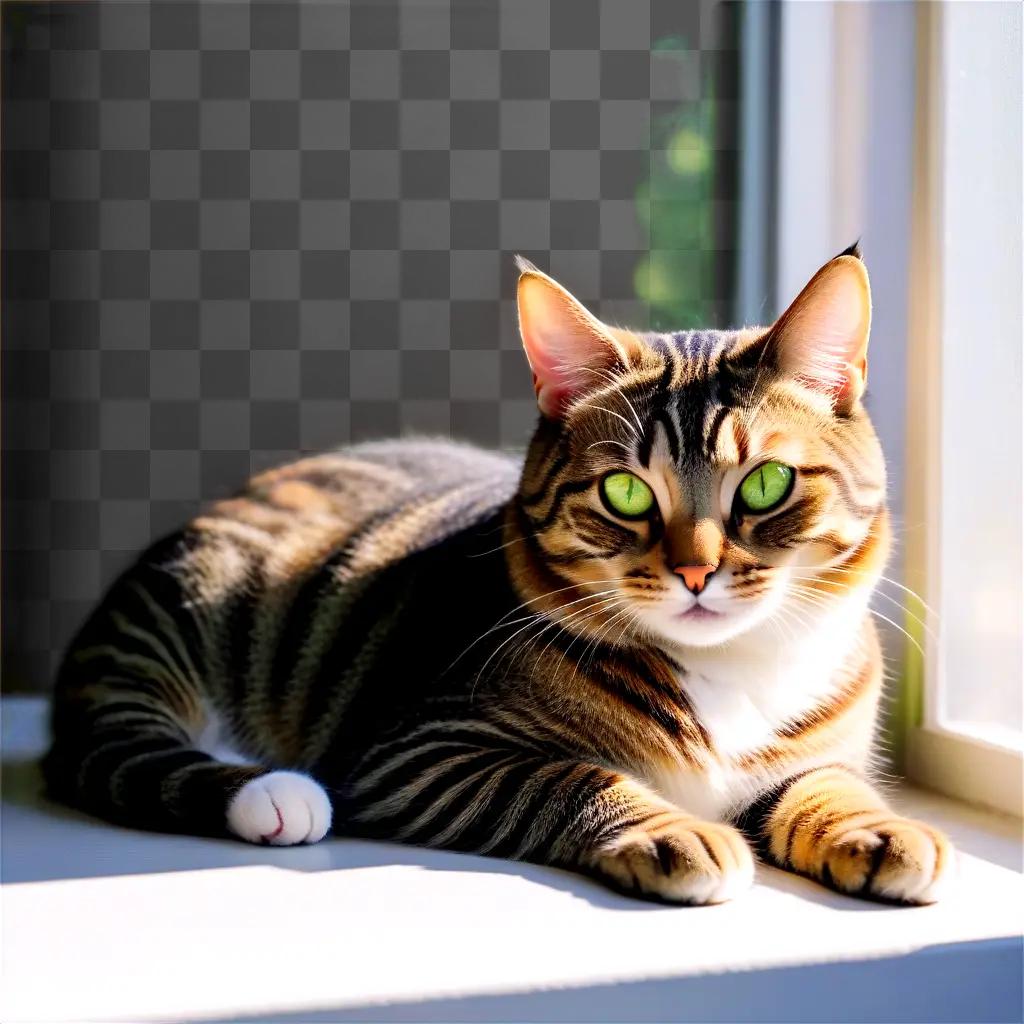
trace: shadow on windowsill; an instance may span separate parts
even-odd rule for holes
[[[254,846],[236,841],[137,831],[103,822],[46,799],[36,759],[8,759],[2,763],[3,797],[0,860],[3,884],[218,869],[272,866],[292,871],[317,872],[403,866],[432,871],[452,871],[514,875],[604,908],[647,913],[674,912],[680,908],[630,898],[607,889],[591,879],[560,869],[459,853],[337,837],[309,846],[285,848]],[[878,912],[880,905],[843,897],[804,879],[761,865],[758,880],[807,901],[849,912]],[[713,908],[691,908],[692,912],[703,913]]]

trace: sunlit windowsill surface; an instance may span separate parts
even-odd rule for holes
[[[229,842],[146,834],[111,827],[49,805],[41,797],[34,761],[45,742],[44,704],[21,698],[3,701],[2,857],[3,965],[0,1021],[405,1020],[1012,1021],[1021,1019],[1021,938],[1024,913],[1020,824],[914,790],[894,794],[898,806],[948,829],[961,850],[958,884],[944,903],[928,908],[894,908],[842,898],[800,878],[760,867],[755,890],[730,905],[690,909],[637,903],[564,872],[467,856],[345,840],[292,849],[255,848]]]

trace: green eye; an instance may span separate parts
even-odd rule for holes
[[[602,482],[602,493],[607,505],[617,514],[629,518],[642,517],[650,511],[654,503],[654,496],[648,485],[635,475],[627,472],[616,472],[605,477]]]
[[[756,468],[744,478],[739,487],[739,496],[743,505],[750,512],[759,513],[768,511],[782,503],[789,494],[793,483],[794,473],[792,467],[773,461],[769,461]]]

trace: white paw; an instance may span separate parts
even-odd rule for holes
[[[248,842],[287,845],[316,842],[324,837],[331,825],[332,812],[329,798],[321,785],[306,775],[288,771],[276,771],[247,782],[232,796],[227,813],[227,825],[231,832]]]

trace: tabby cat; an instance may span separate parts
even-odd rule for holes
[[[882,659],[867,604],[890,544],[882,451],[860,400],[865,384],[871,296],[864,265],[855,246],[826,264],[772,328],[642,334],[602,324],[553,279],[521,260],[519,322],[542,416],[524,461],[445,441],[410,440],[368,443],[315,456],[254,477],[239,496],[217,502],[181,532],[153,546],[111,589],[74,641],[59,673],[45,777],[54,796],[115,822],[282,845],[315,842],[336,832],[560,865],[645,897],[692,904],[722,902],[750,886],[755,855],[850,894],[908,903],[930,903],[951,871],[952,849],[940,832],[894,812],[870,782],[872,738],[882,685]]]

